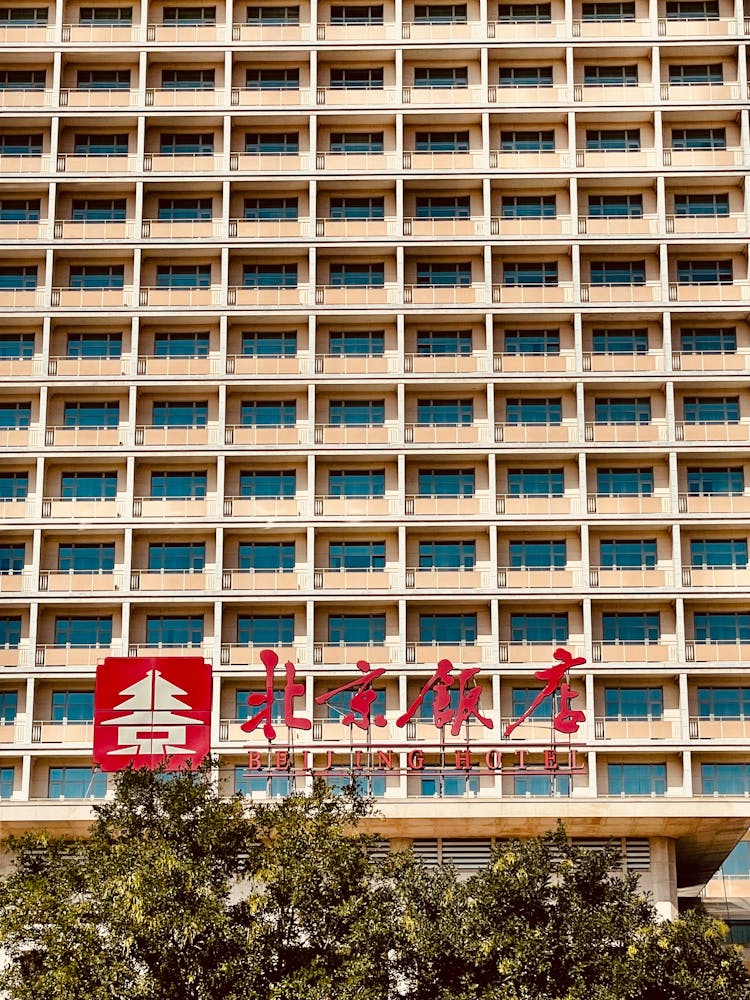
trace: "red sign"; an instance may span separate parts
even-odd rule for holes
[[[155,767],[167,759],[170,769],[177,769],[189,762],[197,765],[210,751],[211,665],[198,657],[108,657],[98,666],[96,678],[93,758],[103,771],[118,771],[129,765]]]

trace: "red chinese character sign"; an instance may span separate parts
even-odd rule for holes
[[[95,696],[94,741],[93,760],[104,771],[117,771],[131,764],[138,767],[156,767],[167,758],[170,768],[176,769],[190,762],[197,765],[210,751],[211,665],[198,657],[108,657],[97,668]]]
[[[572,708],[571,703],[573,699],[579,697],[579,693],[571,688],[562,678],[571,668],[585,664],[586,660],[582,657],[575,657],[565,648],[556,648],[553,655],[556,662],[548,668],[535,672],[535,677],[546,682],[545,686],[537,695],[529,706],[518,719],[506,727],[503,736],[507,739],[513,731],[532,715],[535,709],[559,690],[559,708],[553,717],[553,729],[569,736],[578,731],[579,724],[585,721],[585,715],[582,710]]]

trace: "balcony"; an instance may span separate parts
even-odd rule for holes
[[[160,44],[214,44],[225,41],[226,29],[224,25],[207,23],[201,24],[166,24],[148,23],[146,30],[146,41],[151,42],[156,42]]]
[[[130,286],[116,288],[92,288],[60,287],[52,288],[50,304],[53,308],[72,309],[91,309],[102,310],[132,308],[135,304],[135,296],[134,289]]]
[[[538,171],[548,171],[567,170],[570,166],[570,157],[567,151],[537,150],[489,150],[489,166],[491,170],[499,170],[503,172],[516,171],[528,174]]]
[[[184,518],[215,518],[218,514],[219,505],[216,497],[204,497],[200,498],[184,497],[134,497],[133,502],[133,518],[139,518],[178,521]]]
[[[87,745],[92,743],[94,725],[93,721],[48,720],[36,720],[32,722],[31,743],[58,744],[72,744]]]
[[[221,285],[212,285],[205,287],[175,287],[171,288],[153,287],[140,287],[137,304],[141,307],[158,308],[214,308],[223,304],[224,292]]]
[[[750,351],[740,349],[734,353],[724,352],[697,354],[682,352],[672,352],[672,362],[674,371],[697,372],[744,372],[750,370]]]
[[[311,169],[311,156],[308,154],[264,152],[254,153],[240,151],[229,153],[229,168],[231,172],[256,173],[265,173],[276,177]]]
[[[46,296],[43,288],[35,289],[4,289],[0,290],[0,308],[8,310],[37,310],[43,308],[45,304]]]
[[[745,665],[750,657],[750,644],[739,642],[702,642],[692,639],[687,639],[685,644],[686,654],[686,660],[691,663],[727,663]]]
[[[489,235],[489,227],[483,215],[465,218],[403,218],[403,236],[433,239],[440,238],[455,238],[464,239],[478,237],[484,237]]]
[[[611,423],[587,421],[585,425],[585,441],[598,444],[625,443],[637,443],[664,442],[668,440],[668,426],[665,418],[657,418],[645,423]]]
[[[20,721],[17,716],[15,722],[0,722],[0,744],[5,746],[15,743],[22,743],[26,742],[26,736],[25,732],[26,726],[25,722]]]
[[[688,104],[692,106],[703,103],[714,103],[740,100],[741,96],[740,84],[736,83],[675,84],[664,83],[660,85],[660,98],[662,102]]]
[[[625,373],[660,372],[664,370],[664,351],[657,349],[650,349],[643,353],[618,354],[584,353],[582,358],[584,372],[601,373]]]
[[[0,91],[0,108],[8,110],[19,109],[40,109],[52,107],[54,101],[54,91],[50,89],[43,89],[39,90],[33,89],[24,90],[4,89]]]
[[[580,437],[577,419],[566,418],[557,424],[547,423],[542,424],[508,423],[496,423],[494,437],[495,443],[514,444],[536,444],[544,446],[549,445],[575,443],[579,442]]]
[[[498,494],[496,498],[496,513],[501,516],[516,517],[537,517],[562,516],[580,513],[580,497],[578,493],[571,491],[560,496],[544,495],[525,495]]]
[[[580,286],[580,299],[582,303],[596,305],[615,305],[623,303],[639,303],[648,304],[660,302],[663,298],[661,281],[646,281],[639,284],[592,284],[582,282]]]
[[[474,643],[462,643],[442,642],[438,643],[424,642],[406,642],[406,663],[415,665],[420,667],[436,665],[439,660],[447,659],[456,665],[471,665],[493,663],[495,659],[495,653],[494,644],[491,639],[481,639]]]
[[[244,518],[263,518],[296,519],[307,513],[308,505],[306,497],[301,494],[294,497],[273,497],[225,496],[223,503],[223,513],[225,517]]]
[[[599,237],[647,236],[658,235],[660,228],[658,215],[596,217],[592,216],[578,216],[578,234]]]
[[[249,42],[267,42],[284,44],[312,40],[312,27],[309,23],[301,24],[243,23],[234,23],[231,27],[231,33],[232,41]]]
[[[215,447],[221,443],[221,431],[219,425],[215,423],[210,423],[205,426],[175,426],[141,425],[136,426],[134,442],[137,447],[195,448],[206,447]]]
[[[196,239],[205,240],[221,239],[224,235],[224,226],[220,220],[199,220],[195,219],[179,220],[143,219],[141,226],[141,238],[157,240],[191,240]]]
[[[294,592],[309,589],[309,573],[304,570],[263,570],[231,568],[222,570],[221,577],[222,590],[253,592]]]
[[[22,155],[2,154],[0,158],[0,170],[4,176],[17,175],[31,175],[50,172],[51,166],[51,157],[47,155]]]
[[[296,219],[261,219],[257,220],[239,219],[230,219],[228,227],[229,237],[241,239],[280,239],[284,240],[309,239],[313,234],[312,219],[303,217]]]
[[[652,740],[679,740],[681,736],[681,724],[679,719],[652,718],[644,719],[612,719],[604,717],[598,717],[594,719],[595,739],[600,740],[622,742],[633,741],[642,745]]]
[[[680,493],[678,497],[678,513],[703,515],[728,514],[734,514],[745,515],[750,514],[750,493],[731,494],[711,493],[698,494],[686,493]]]
[[[245,644],[221,642],[220,661],[222,666],[254,668],[261,672],[264,668],[258,656],[263,646],[256,646]],[[307,643],[303,641],[295,642],[291,645],[274,646],[274,652],[278,655],[280,664],[288,661],[297,664],[308,665]]]
[[[66,220],[55,220],[53,224],[53,239],[58,240],[72,240],[84,242],[107,241],[120,241],[136,239],[136,225],[135,220],[99,221],[77,221],[64,219]]]
[[[87,594],[102,593],[110,593],[123,590],[124,577],[122,571],[108,572],[81,572],[50,570],[42,569],[39,574],[39,591],[53,593],[83,593]]]
[[[309,108],[313,103],[313,92],[310,87],[271,89],[231,87],[231,107],[251,108],[260,111],[269,109],[299,107]]]
[[[399,158],[395,152],[339,152],[321,151],[316,154],[315,161],[315,169],[329,173],[345,173],[354,172],[359,173],[380,172],[400,169]]]
[[[497,104],[504,108],[517,107],[522,108],[569,104],[571,97],[570,89],[567,85],[555,86],[499,86],[491,85],[488,89],[488,103]]]
[[[112,520],[125,516],[128,503],[125,497],[117,498],[79,498],[45,497],[42,501],[41,513],[43,518],[70,520]]]
[[[353,517],[357,518],[366,517],[389,517],[401,514],[402,506],[400,495],[396,492],[388,492],[383,496],[344,496],[316,495],[314,502],[314,516],[331,517]]]
[[[603,665],[614,664],[657,664],[676,663],[678,654],[677,642],[675,638],[667,639],[662,638],[654,642],[634,642],[618,641],[608,642],[597,640],[592,641],[592,661]]]
[[[42,432],[40,428],[36,426],[29,427],[0,427],[0,447],[15,449],[26,448],[30,447],[32,444],[37,445],[41,443],[42,437]]]
[[[708,234],[725,235],[733,235],[747,232],[747,220],[744,213],[730,213],[726,215],[699,215],[695,216],[673,215],[666,215],[666,234],[673,234],[695,236],[703,236]]]
[[[326,355],[318,354],[315,358],[315,373],[324,375],[341,376],[354,375],[358,376],[396,374],[400,368],[398,351],[385,351],[380,355],[348,355],[344,354]]]
[[[28,24],[7,22],[0,27],[0,43],[11,46],[32,44],[49,43],[53,41],[55,32],[54,26],[47,24]]]
[[[610,42],[616,39],[630,40],[647,37],[651,34],[651,23],[649,19],[612,21],[586,21],[574,18],[572,25],[572,33],[574,38],[580,38],[586,40],[599,40]]]
[[[133,644],[129,644],[127,653],[128,657],[202,657],[210,662],[213,656],[215,645],[214,638],[204,638],[201,642],[176,644],[158,643],[149,644],[145,642]]]
[[[267,308],[275,306],[297,308],[310,304],[310,286],[303,284],[292,287],[256,287],[230,286],[227,290],[227,306],[232,307]],[[221,291],[217,289],[219,297],[221,303]]]
[[[403,287],[403,301],[405,305],[426,305],[430,306],[451,305],[482,305],[487,303],[487,290],[484,282],[476,282],[466,285],[434,285],[408,284]]]
[[[166,377],[170,376],[183,377],[195,376],[202,377],[215,376],[219,375],[221,368],[221,360],[218,354],[210,354],[206,356],[146,356],[142,355],[137,358],[136,371],[139,376]]]
[[[640,106],[652,104],[656,101],[656,93],[654,85],[639,85],[615,86],[580,84],[573,84],[573,99],[575,103],[594,104],[608,106]]]
[[[314,588],[329,591],[340,591],[350,594],[365,591],[399,589],[399,569],[365,569],[361,570],[345,569],[334,569],[323,567],[314,570],[313,579]]]
[[[688,304],[696,304],[747,303],[750,299],[750,281],[735,281],[724,284],[686,284],[669,282],[669,301]]]
[[[736,20],[727,18],[705,19],[684,19],[658,18],[658,33],[660,37],[699,39],[724,37],[743,33],[742,26],[738,24]]]
[[[550,745],[555,735],[551,718],[538,718],[528,717],[522,725],[514,729],[507,739],[513,741],[534,743],[544,745]],[[504,733],[506,729],[518,720],[514,717],[501,717],[498,733]],[[504,741],[507,738],[503,736]]]
[[[115,640],[112,644],[105,646],[72,646],[52,644],[37,644],[35,652],[35,666],[40,667],[63,668],[89,668],[95,666],[106,657],[122,655],[122,646],[119,640]]]
[[[394,282],[387,282],[382,285],[316,285],[315,290],[315,305],[332,307],[343,306],[353,306],[357,307],[394,305],[398,303],[400,298],[398,285]]]
[[[750,738],[750,718],[707,718],[691,716],[689,720],[689,729],[690,739],[701,740],[726,740],[731,742],[744,741]]]
[[[427,375],[466,375],[490,372],[487,353],[478,351],[467,354],[452,354],[448,355],[434,354],[407,354],[404,358],[404,370],[406,374]]]
[[[455,42],[460,41],[482,41],[486,37],[484,25],[481,21],[467,21],[462,23],[451,21],[442,22],[438,21],[426,23],[422,22],[404,21],[402,25],[402,36],[403,40],[420,41]],[[510,27],[503,24],[503,28]]]
[[[485,491],[478,491],[472,495],[458,496],[424,496],[414,495],[405,497],[405,511],[407,516],[424,517],[461,517],[490,516],[492,512],[489,493]]]
[[[437,171],[444,172],[479,170],[486,168],[486,157],[482,152],[462,151],[432,151],[404,150],[402,166],[404,170],[413,170],[421,172]]]
[[[730,442],[745,443],[750,440],[750,419],[742,418],[736,422],[685,423],[684,421],[677,421],[675,428],[677,441],[683,441],[687,443],[721,443]]]
[[[493,358],[493,370],[498,373],[515,374],[559,374],[576,370],[576,363],[575,352],[570,349],[562,349],[558,354],[507,353],[495,354]]]
[[[674,587],[674,572],[670,563],[662,567],[630,567],[626,568],[603,566],[591,566],[589,572],[589,585],[593,588],[622,590],[633,589],[637,590],[670,589]]]
[[[497,585],[499,589],[517,589],[521,590],[548,589],[552,588],[569,590],[573,587],[580,587],[582,582],[582,572],[580,564],[570,564],[565,567],[535,568],[522,568],[506,566],[498,566],[497,575]]]
[[[419,567],[407,568],[405,572],[405,589],[445,591],[459,593],[465,590],[484,590],[493,589],[494,575],[488,566],[479,566],[471,568],[443,568],[439,567],[423,568]]]
[[[300,352],[293,356],[241,355],[228,355],[226,362],[226,374],[231,375],[243,376],[250,375],[263,377],[280,375],[287,376],[307,375],[309,371],[309,355],[305,352]]]
[[[4,221],[0,222],[0,239],[5,243],[37,241],[46,240],[49,227],[47,221]]]
[[[0,645],[0,667],[25,667],[29,665],[31,660],[29,644],[27,639],[22,639],[18,646]]]
[[[739,588],[750,589],[750,568],[734,566],[726,567],[698,567],[682,566],[682,586],[692,588],[708,588],[712,589]]]
[[[663,166],[680,169],[691,168],[706,170],[714,168],[728,168],[742,166],[745,162],[745,154],[741,147],[733,147],[709,149],[687,149],[665,148],[663,152]]]
[[[61,39],[63,43],[70,43],[88,45],[126,45],[137,40],[139,33],[139,29],[136,25],[116,24],[75,24],[71,23],[61,25]]]
[[[317,218],[315,222],[315,236],[319,238],[332,238],[336,239],[349,238],[360,240],[369,239],[382,239],[390,237],[395,237],[400,233],[399,220],[395,217],[390,216],[380,219],[371,218],[366,219]]]
[[[115,427],[83,427],[51,426],[45,427],[43,441],[45,447],[76,448],[109,448],[118,447],[126,443],[128,427],[126,423]]]
[[[493,304],[510,305],[537,306],[544,305],[560,305],[574,302],[574,287],[572,282],[560,282],[554,285],[506,285],[492,284],[492,300]]]
[[[659,153],[654,147],[624,150],[601,150],[581,148],[576,150],[576,166],[580,168],[611,172],[618,174],[629,170],[656,167],[659,161]]]
[[[385,664],[398,662],[399,656],[400,644],[398,640],[388,640],[378,644],[355,644],[315,642],[313,648],[313,663],[317,665],[336,666],[354,666],[359,660],[364,660],[371,664]]]
[[[148,88],[145,92],[145,107],[160,109],[206,109],[223,107],[226,102],[226,90],[220,87],[213,89],[166,89]]]
[[[560,643],[550,644],[523,642],[513,642],[501,641],[499,645],[499,662],[512,665],[523,666],[533,664],[542,664],[551,665],[554,661],[554,649],[561,645],[576,657],[584,655],[583,636],[573,636]]]
[[[129,175],[138,169],[138,158],[134,155],[83,155],[63,152],[56,155],[55,168],[58,173],[73,174],[80,174],[93,178],[103,175],[120,174]],[[50,167],[45,167],[46,171]]]
[[[420,107],[469,106],[476,106],[484,103],[485,95],[484,87],[477,85],[472,85],[461,87],[431,87],[403,86],[401,98],[403,104]]]
[[[16,376],[22,378],[28,378],[34,375],[42,375],[47,371],[47,366],[42,355],[35,355],[30,357],[8,357],[0,358],[0,378],[11,378]]]
[[[407,423],[404,428],[404,440],[407,445],[430,446],[453,445],[470,445],[489,444],[491,439],[488,420],[476,419],[470,423],[445,425],[437,424]]]
[[[17,594],[35,589],[35,580],[31,570],[26,569],[12,572],[4,571],[0,574],[0,593],[13,593]]]
[[[490,235],[515,240],[536,237],[547,239],[569,235],[572,231],[570,215],[557,215],[551,218],[540,217],[512,218],[507,218],[500,216],[493,216],[490,220]]]
[[[669,491],[660,489],[651,494],[620,495],[610,496],[590,493],[587,497],[587,513],[592,514],[598,514],[606,516],[621,515],[629,517],[645,514],[655,515],[671,513],[672,505]]]
[[[310,427],[306,422],[300,421],[292,426],[238,425],[226,425],[224,435],[224,444],[231,446],[266,447],[287,446],[293,447],[310,443]]]
[[[61,108],[76,109],[118,109],[135,107],[139,102],[139,95],[137,90],[133,89],[129,90],[113,89],[108,90],[90,89],[61,89],[59,95],[59,104]]]
[[[314,444],[336,447],[367,446],[386,446],[398,443],[400,435],[397,421],[387,420],[382,424],[362,425],[316,424],[314,428]]]
[[[142,569],[133,569],[130,576],[130,589],[134,591],[146,591],[175,593],[212,592],[217,589],[217,575],[215,571],[210,569],[191,571],[153,571]]]

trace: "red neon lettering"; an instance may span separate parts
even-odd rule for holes
[[[274,672],[279,661],[277,655],[271,650],[265,649],[260,652],[260,658],[266,670],[266,683],[264,691],[250,693],[247,705],[261,709],[241,725],[241,730],[252,734],[262,723],[264,736],[271,742],[276,736],[276,730],[273,724],[274,692]],[[304,684],[296,682],[296,672],[293,664],[288,661],[285,665],[285,680],[283,706],[283,722],[290,729],[310,730],[312,726],[311,720],[294,715],[294,701],[305,694]]]
[[[585,722],[585,714],[579,709],[571,709],[571,701],[575,698],[579,697],[579,693],[571,688],[565,681],[560,687],[560,709],[555,715],[553,721],[554,729],[565,734],[571,734],[577,732],[579,728],[579,724]]]

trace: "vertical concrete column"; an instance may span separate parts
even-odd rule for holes
[[[648,888],[659,917],[664,920],[673,919],[677,916],[677,896],[675,843],[672,838],[662,837],[652,837],[650,841],[651,863],[649,873]]]

